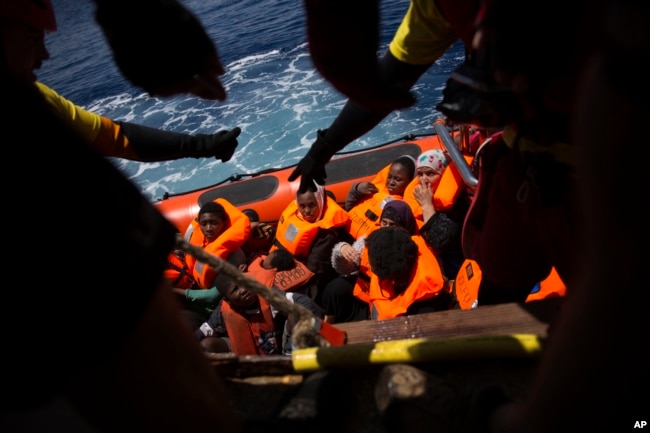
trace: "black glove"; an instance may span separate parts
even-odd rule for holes
[[[188,157],[198,158],[205,157],[214,157],[224,162],[230,160],[238,144],[237,138],[241,132],[240,128],[236,127],[231,130],[223,130],[213,134],[203,134],[191,135],[162,130],[141,125],[125,122],[115,122],[121,126],[122,132],[128,140],[139,161],[147,162],[171,160]]]
[[[216,77],[224,72],[217,55],[216,47],[196,17],[177,0],[97,0],[96,20],[100,25],[111,48],[115,62],[126,79],[136,86],[141,87],[151,95],[169,96],[181,93],[192,93],[208,99],[226,99],[225,90]]]
[[[337,150],[328,144],[323,137],[327,130],[317,131],[317,139],[312,145],[309,151],[297,165],[297,166],[287,179],[291,182],[300,176],[301,180],[298,192],[303,193],[308,190],[315,191],[316,187],[313,182],[315,181],[321,185],[325,185],[326,173],[324,167]]]
[[[213,156],[225,163],[230,160],[238,144],[237,138],[240,134],[241,130],[238,126],[230,130],[223,130],[211,135],[207,134],[196,134],[193,139],[184,140],[188,143],[188,148],[186,152],[187,156],[198,158],[199,157],[208,157]]]

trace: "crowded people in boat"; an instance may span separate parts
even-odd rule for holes
[[[405,193],[405,201],[411,205],[415,218],[419,220],[421,226],[419,232],[437,256],[444,275],[450,280],[455,278],[465,258],[462,249],[461,236],[463,223],[469,208],[470,201],[466,185],[454,177],[452,170],[449,166],[449,156],[440,149],[427,150],[419,155],[416,161],[416,177],[418,181],[410,185]]]
[[[326,286],[323,296],[323,306],[326,312],[326,319],[333,323],[363,320],[371,318],[371,310],[370,285],[372,272],[367,247],[367,237],[364,235],[353,243],[340,242],[334,248],[332,254],[332,263],[335,269],[340,275]],[[418,229],[417,223],[408,204],[401,200],[396,199],[387,202],[380,216],[380,223],[377,229],[372,231],[371,234],[389,227],[401,227],[411,236],[415,239],[417,248],[423,250],[418,252],[418,256],[424,266],[431,266],[431,284],[431,291],[438,291],[442,286],[446,286],[444,279],[441,274],[438,282],[439,266],[436,257],[423,240],[417,233]],[[440,309],[448,309],[441,302],[435,305]]]
[[[475,54],[468,59],[480,59],[485,67],[473,76],[457,72],[458,81],[447,87],[441,111],[457,122],[485,120],[481,113],[462,101],[490,100],[491,117],[507,127],[503,134],[495,137],[481,155],[478,191],[464,228],[463,241],[466,256],[477,259],[490,285],[481,287],[478,305],[525,300],[534,286],[556,266],[569,291],[528,397],[517,407],[506,407],[482,427],[491,432],[600,431],[616,430],[622,419],[635,420],[635,414],[646,412],[647,398],[639,399],[634,391],[648,383],[645,365],[648,360],[616,336],[643,329],[645,302],[634,302],[635,311],[630,313],[623,296],[612,296],[611,287],[617,287],[634,297],[625,287],[641,287],[638,256],[621,252],[644,250],[637,228],[645,226],[637,212],[628,213],[633,224],[620,223],[620,213],[604,209],[603,203],[615,202],[617,193],[643,185],[641,158],[631,158],[626,164],[615,164],[616,182],[612,185],[612,176],[603,176],[610,159],[612,143],[638,143],[644,129],[636,127],[647,118],[647,98],[639,95],[642,52],[646,52],[648,6],[637,6],[635,2],[579,2],[569,11],[558,3],[525,3],[513,1],[482,2],[482,13],[475,19],[476,6],[456,2],[437,1],[443,15],[462,18],[463,8],[470,16],[455,23],[465,27],[471,35],[477,24]],[[313,173],[322,177],[323,166],[313,160],[327,160],[327,149],[316,145],[298,174]],[[328,62],[334,80],[339,80],[334,62]],[[367,28],[377,25],[368,12]],[[585,56],[593,55],[584,75]],[[370,101],[381,93],[366,92]],[[354,71],[347,83],[357,84]],[[355,21],[352,32],[365,26]],[[613,312],[617,312],[615,320],[604,320]],[[612,394],[620,397],[613,406]],[[345,81],[336,87],[345,90]],[[494,82],[481,80],[488,75]],[[355,95],[360,105],[364,99]],[[583,152],[576,158],[575,149]],[[499,99],[510,104],[498,104]]]
[[[327,43],[334,36],[332,28],[324,25],[318,15],[318,7],[307,7],[308,18],[315,24],[308,31],[311,53],[315,66],[334,87],[350,98],[332,124],[326,129],[318,131],[316,140],[291,175],[289,179],[301,178],[301,189],[313,187],[313,181],[323,184],[326,177],[325,166],[333,154],[374,127],[391,112],[415,102],[409,90],[423,73],[460,37],[467,50],[466,63],[455,71],[445,88],[443,101],[436,107],[454,122],[471,124],[486,128],[508,128],[503,134],[497,132],[483,153],[482,178],[476,193],[485,193],[473,202],[462,235],[464,256],[478,261],[483,270],[484,279],[480,292],[483,304],[524,301],[532,288],[548,274],[554,264],[564,281],[570,280],[576,268],[576,208],[579,201],[572,195],[573,173],[571,148],[566,146],[567,138],[566,95],[572,95],[576,85],[563,94],[549,85],[565,73],[546,64],[533,73],[534,91],[523,85],[530,82],[513,80],[523,68],[535,63],[531,50],[526,50],[526,61],[519,64],[513,61],[519,55],[511,53],[498,59],[504,70],[513,70],[513,76],[496,77],[485,73],[475,65],[476,59],[472,45],[478,4],[468,1],[440,1],[425,5],[412,1],[383,58],[377,63],[375,40],[362,37],[365,33],[377,34],[377,22],[360,13],[358,22],[337,19],[336,32],[344,28],[347,35],[359,35],[359,43],[335,46],[339,56],[343,49],[355,63],[356,67],[341,71],[331,59],[333,46]],[[494,53],[487,54],[486,44],[482,49],[485,57],[495,59]],[[577,60],[567,56],[562,60],[574,65]],[[559,47],[564,36],[555,35]],[[510,82],[498,83],[506,77]],[[509,40],[519,40],[511,34]]]
[[[320,298],[325,285],[337,275],[332,266],[331,259],[331,253],[334,246],[338,241],[351,239],[348,232],[350,221],[348,213],[333,199],[326,192],[322,185],[314,183],[314,190],[298,191],[295,199],[290,202],[281,214],[276,230],[276,235],[272,249],[284,248],[290,251],[297,259],[305,264],[314,274],[313,285],[309,295],[320,303]]]
[[[197,218],[192,221],[185,234],[185,239],[192,244],[201,247],[207,252],[224,260],[234,251],[240,248],[250,236],[250,220],[242,211],[223,198],[218,198],[213,201],[205,203],[199,210]],[[188,254],[185,258],[187,264],[198,287],[202,289],[208,289],[212,287],[217,273],[215,269]]]
[[[232,279],[221,272],[214,281],[224,299],[212,313],[207,321],[195,330],[195,335],[204,351],[213,353],[232,352],[238,355],[261,355],[288,354],[292,353],[291,333],[295,324],[291,314],[287,314],[279,310],[264,297],[239,285]],[[275,250],[268,255],[261,267],[249,275],[290,302],[303,306],[321,320],[325,313],[313,300],[306,295],[278,289],[274,284],[276,272],[289,270],[294,265],[292,255],[285,250]],[[234,253],[240,265],[245,266],[246,258],[241,249]]]

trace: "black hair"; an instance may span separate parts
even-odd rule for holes
[[[416,166],[415,161],[410,155],[404,155],[397,158],[393,161],[391,165],[396,164],[402,165],[407,171],[410,179],[414,179],[415,175]]]
[[[395,226],[383,227],[372,232],[368,237],[366,243],[368,250],[368,256],[372,270],[380,279],[394,278],[410,274],[418,259],[418,247],[407,230],[401,227]]]
[[[220,272],[216,277],[213,284],[217,289],[221,295],[225,297],[226,295],[236,284],[235,280],[226,275],[224,272]]]
[[[204,214],[208,213],[212,213],[214,214],[223,221],[229,221],[229,217],[224,207],[220,203],[214,202],[208,202],[203,205],[199,210],[197,220]]]
[[[283,271],[295,268],[295,257],[290,251],[283,248],[280,248],[270,253],[272,256],[270,260],[270,263],[272,267],[277,269],[277,271]]]

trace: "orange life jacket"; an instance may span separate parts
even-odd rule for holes
[[[230,340],[232,352],[238,355],[256,355],[281,354],[281,345],[276,331],[270,304],[261,296],[258,295],[259,305],[258,309],[253,309],[243,312],[233,309],[227,301],[221,302],[221,310],[226,331]]]
[[[438,261],[421,236],[411,236],[418,246],[419,253],[415,272],[409,285],[401,294],[395,295],[391,282],[379,279],[371,270],[368,296],[370,301],[371,318],[379,320],[394,318],[405,314],[410,306],[416,302],[432,298],[439,294],[445,287],[445,282]]]
[[[326,228],[343,227],[349,229],[350,218],[347,212],[342,208],[330,197],[326,195],[326,208],[323,217],[319,220],[313,223],[308,222],[298,215],[298,206],[295,200],[290,203],[282,213],[277,225],[276,234],[276,241],[283,247],[290,251],[299,259],[307,257],[311,248],[312,243],[318,232],[319,228],[328,229]],[[277,249],[278,245],[273,245],[272,250]]]
[[[453,284],[456,298],[458,305],[461,309],[469,309],[476,308],[478,304],[478,292],[482,277],[482,273],[476,261],[467,258],[462,265],[456,278]],[[552,268],[550,273],[545,279],[535,286],[525,301],[528,302],[554,297],[561,297],[566,295],[566,287],[564,283],[560,278],[555,268]]]
[[[196,283],[182,253],[177,253],[175,250],[169,253],[167,260],[167,265],[164,271],[164,277],[176,288],[188,289],[196,287]]]
[[[388,190],[386,186],[388,175],[390,171],[390,167],[392,166],[392,162],[379,170],[371,182],[378,190],[378,192],[382,192],[388,194]]]
[[[274,286],[283,291],[294,291],[306,283],[315,275],[312,271],[308,269],[306,265],[299,261],[294,259],[295,267],[291,269],[282,271],[277,271],[274,269],[266,269],[261,265],[267,254],[259,254],[254,257],[248,265],[247,273],[257,280],[269,287]]]
[[[436,211],[442,211],[451,209],[462,191],[466,186],[458,169],[455,164],[451,163],[444,170],[435,188],[433,195],[433,203]],[[416,219],[420,221],[423,217],[421,206],[414,197],[414,189],[419,183],[417,176],[407,187],[405,191],[404,199],[410,206]],[[463,155],[470,166],[474,157]]]
[[[371,274],[367,249],[365,245],[361,253],[358,274],[353,291],[353,295],[359,299],[370,304],[370,299],[369,295]]]
[[[348,211],[350,218],[350,228],[349,232],[356,240],[364,235],[368,235],[380,226],[380,217],[386,203],[394,199],[402,199],[402,196],[393,195],[380,191],[364,199]]]
[[[566,286],[560,277],[554,266],[547,277],[537,285],[533,289],[526,299],[526,302],[530,302],[538,300],[556,297],[562,297],[566,295]]]
[[[203,248],[205,251],[222,259],[227,259],[230,254],[241,247],[250,235],[250,221],[248,217],[234,205],[222,198],[218,198],[213,201],[222,205],[229,217],[229,225],[213,242],[207,242],[202,232],[196,219],[191,222],[185,234],[185,239],[192,244]],[[211,288],[216,277],[217,273],[211,266],[197,260],[192,255],[186,254],[186,261],[199,287],[205,289]]]

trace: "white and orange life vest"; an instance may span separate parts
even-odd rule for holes
[[[402,196],[393,195],[380,191],[364,199],[358,203],[348,211],[350,218],[350,228],[349,232],[355,239],[359,239],[362,235],[368,235],[373,231],[380,227],[380,217],[386,203],[395,199],[402,199]]]
[[[326,195],[326,208],[324,214],[320,220],[312,223],[305,220],[299,215],[298,206],[295,200],[290,203],[282,213],[277,225],[275,241],[295,255],[299,260],[308,256],[312,243],[316,236],[320,228],[326,229],[330,228],[341,227],[349,228],[350,218],[347,212],[342,208],[330,197]],[[279,245],[274,245],[271,250],[277,249]]]
[[[310,280],[315,274],[304,264],[298,260],[294,260],[295,264],[294,268],[288,270],[278,271],[275,269],[266,269],[261,265],[266,255],[260,253],[249,261],[247,272],[250,276],[268,287],[274,286],[283,291],[294,291],[298,289]]]

